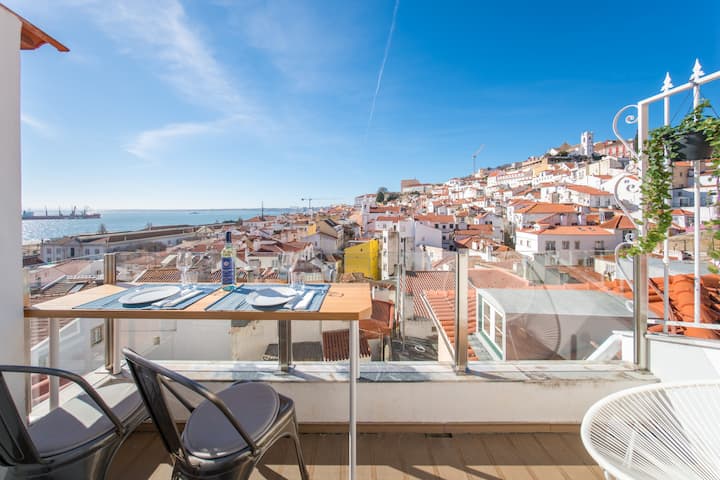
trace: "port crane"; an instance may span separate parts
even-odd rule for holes
[[[472,175],[475,175],[476,171],[476,159],[478,155],[482,152],[486,145],[482,144],[472,155],[473,167]]]
[[[308,210],[312,211],[311,207],[311,203],[313,200],[313,198],[301,198],[301,201],[307,201],[308,203]]]

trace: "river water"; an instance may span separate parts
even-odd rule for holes
[[[229,209],[222,210],[101,210],[101,219],[23,220],[23,244],[34,243],[43,240],[71,235],[88,234],[97,233],[102,224],[109,232],[138,230],[146,228],[150,223],[154,226],[171,225],[198,225],[215,223],[227,221],[235,221],[239,218],[247,219],[261,214],[261,209]],[[269,215],[277,215],[281,213],[295,212],[295,209],[265,209],[264,214]],[[39,215],[45,212],[35,212]]]

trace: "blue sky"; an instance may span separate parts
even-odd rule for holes
[[[220,208],[300,206],[300,197],[314,197],[316,205],[340,202],[383,186],[397,190],[403,177],[434,183],[470,173],[473,153],[481,143],[487,145],[476,161],[479,167],[524,160],[564,141],[578,143],[581,131],[591,129],[597,140],[612,138],[611,121],[618,108],[658,92],[667,70],[677,85],[686,82],[697,56],[708,73],[720,69],[720,1],[697,1],[684,10],[668,2],[452,2],[400,0],[391,42],[387,42],[397,1],[205,1],[3,0],[8,6],[71,48],[63,55],[46,46],[35,52],[22,52],[23,206],[33,208],[86,205],[96,208]],[[673,108],[679,119],[689,109],[681,97]],[[719,87],[711,87],[705,93],[720,106]],[[379,90],[378,76],[389,43]]]

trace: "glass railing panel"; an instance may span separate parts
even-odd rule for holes
[[[511,250],[492,252],[488,250],[470,252],[469,288],[474,294],[476,306],[475,331],[470,334],[469,342],[479,360],[501,361],[588,360],[609,361],[622,359],[620,332],[632,331],[632,284],[626,279],[632,277],[632,267],[628,267],[622,262],[616,265],[614,252],[600,249],[582,250],[571,241],[559,241],[543,253],[531,255],[523,255]]]

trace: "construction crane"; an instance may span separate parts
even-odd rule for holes
[[[472,155],[473,167],[472,175],[475,175],[476,171],[476,159],[478,155],[482,152],[486,145],[482,144]]]
[[[301,201],[307,201],[308,203],[308,210],[312,211],[311,207],[311,203],[313,199],[314,198],[301,198]]]

